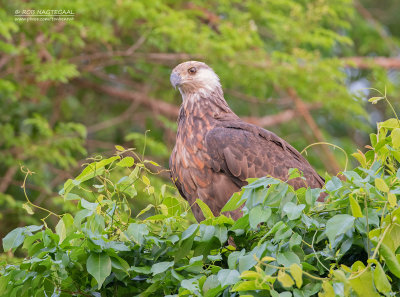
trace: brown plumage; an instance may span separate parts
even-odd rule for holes
[[[260,177],[268,175],[284,180],[288,179],[288,169],[297,168],[304,173],[305,180],[298,178],[288,181],[296,189],[307,185],[313,188],[323,187],[324,181],[298,151],[274,133],[243,121],[231,110],[224,99],[222,90],[218,77],[210,67],[203,63],[194,61],[190,61],[178,65],[172,72],[170,80],[172,85],[178,88],[181,93],[183,101],[178,119],[178,128],[175,146],[170,157],[171,178],[177,187],[180,193],[192,206],[193,213],[198,221],[204,218],[200,209],[194,202],[198,198],[202,200],[208,205],[216,216],[234,192],[239,191],[241,187],[247,184],[246,179],[252,177]],[[240,211],[230,213],[235,220],[240,216]]]

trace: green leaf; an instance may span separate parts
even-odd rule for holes
[[[24,203],[22,206],[22,208],[26,210],[29,215],[33,215],[34,213],[32,209],[28,203]]]
[[[257,205],[257,206],[251,209],[249,213],[249,219],[250,227],[253,229],[257,228],[258,224],[265,222],[270,218],[271,214],[272,213],[271,208],[268,207],[264,209],[263,205]]]
[[[300,289],[303,283],[302,276],[302,269],[298,264],[294,263],[295,264],[290,265],[290,272],[292,276],[296,283],[296,286]]]
[[[361,165],[362,167],[366,168],[367,166],[366,156],[359,150],[357,151],[359,152],[351,154],[352,156],[356,158]]]
[[[394,253],[386,244],[382,243],[379,250],[379,253],[383,258],[391,273],[392,272],[396,277],[400,278],[400,264]]]
[[[375,104],[379,101],[385,98],[383,97],[373,97],[369,99],[368,98],[368,102],[372,102],[372,104]]]
[[[395,128],[391,133],[392,143],[394,148],[396,148],[396,149],[400,147],[400,128]]]
[[[381,265],[378,261],[374,259],[375,268],[374,271],[374,282],[375,286],[379,292],[384,293],[388,293],[392,290],[391,285]]]
[[[3,245],[3,248],[5,252],[10,251],[8,250],[12,249],[16,248],[22,244],[25,238],[25,237],[24,233],[25,229],[24,227],[20,227],[15,229],[10,232],[4,237],[2,241]]]
[[[331,244],[333,244],[334,241],[336,237],[346,232],[352,228],[353,228],[355,218],[354,217],[347,214],[338,214],[333,217],[327,221],[326,226],[326,228],[325,232]]]
[[[74,226],[79,229],[81,228],[81,224],[83,220],[87,217],[92,215],[93,213],[94,212],[86,209],[84,209],[82,210],[77,212],[74,219]]]
[[[219,270],[217,275],[218,279],[221,284],[221,287],[224,287],[228,285],[232,285],[236,283],[240,280],[240,273],[236,270],[226,269],[223,269]]]
[[[162,166],[157,163],[151,160],[145,160],[144,163],[149,163],[157,167],[161,167]]]
[[[269,262],[277,260],[273,257],[267,256],[266,256],[262,258],[261,261],[262,262]]]
[[[200,227],[200,236],[199,241],[203,242],[207,242],[211,240],[215,233],[215,227],[212,225],[205,225],[201,224]]]
[[[228,231],[226,227],[222,225],[222,226],[217,225],[215,228],[214,236],[218,238],[221,244],[223,244],[227,241],[228,237]]]
[[[270,288],[267,283],[260,282],[255,280],[251,280],[249,281],[244,281],[236,283],[232,288],[231,291],[236,292],[245,291],[264,290],[270,290]],[[249,296],[250,297],[255,295],[241,295],[239,296],[245,297]]]
[[[294,281],[293,280],[290,276],[290,275],[286,273],[282,270],[279,270],[278,275],[278,280],[284,287],[289,288],[293,286],[294,285]]]
[[[205,203],[201,200],[200,199],[196,199],[196,202],[199,206],[202,211],[203,215],[204,215],[205,219],[210,219],[214,218],[214,215],[211,210],[206,203]]]
[[[102,174],[104,173],[104,167],[110,164],[116,160],[121,158],[119,157],[121,156],[114,156],[100,161],[91,163],[73,180],[69,179],[64,185],[64,190],[62,194],[65,195],[71,191],[75,186],[92,178]]]
[[[378,124],[379,128],[387,128],[391,129],[400,128],[399,121],[396,119],[394,117],[383,122],[381,122]]]
[[[363,271],[361,272],[357,275],[352,276],[352,277],[349,281],[353,289],[357,294],[358,296],[373,297],[378,297],[380,296],[378,292],[376,290],[373,284],[373,277],[372,272],[370,268],[368,268],[367,271]]]
[[[289,251],[287,252],[279,253],[276,258],[278,263],[278,264],[282,265],[286,267],[290,267],[293,264],[300,264],[300,260],[299,257],[293,252]]]
[[[129,157],[125,157],[117,163],[116,164],[117,166],[122,167],[129,167],[133,166],[135,162],[133,157],[127,156]]]
[[[322,285],[323,291],[323,293],[318,296],[322,297],[335,297],[336,295],[334,290],[332,286],[329,281],[324,281]]]
[[[349,197],[351,209],[353,217],[360,218],[358,217],[363,217],[362,211],[360,206],[355,198],[351,195]]]
[[[105,280],[111,273],[111,267],[112,267],[110,258],[107,254],[103,253],[100,254],[96,253],[91,253],[88,258],[86,264],[88,273],[92,275],[96,280],[98,284],[98,289],[100,289],[102,285]]]
[[[295,179],[293,178],[301,177],[302,175],[298,168],[290,168],[288,171],[288,180]]]
[[[56,234],[59,235],[59,244],[61,244],[66,237],[67,233],[65,224],[63,220],[61,218],[56,226],[55,231],[56,229]]]
[[[68,193],[64,195],[64,200],[68,201],[77,200],[81,200],[81,197],[78,195],[72,193]]]
[[[232,196],[224,206],[221,211],[221,213],[229,211],[233,211],[239,208],[246,200],[242,198],[243,192],[243,191],[239,192],[235,192]]]
[[[396,195],[390,192],[388,192],[388,199],[389,205],[393,208],[397,206],[397,200]]]
[[[74,220],[71,214],[65,214],[56,226],[56,234],[59,235],[59,243],[60,245],[69,234],[74,231]]]
[[[247,279],[248,280],[262,278],[262,274],[258,272],[254,271],[243,271],[240,276],[242,280],[243,279]]]
[[[150,181],[147,176],[143,175],[142,178],[143,183],[147,186],[151,185],[150,184]]]
[[[283,209],[283,213],[284,213],[288,216],[289,220],[295,220],[299,218],[300,217],[305,206],[304,204],[296,205],[296,204],[292,202],[288,202],[284,205]]]
[[[375,181],[375,186],[378,190],[386,193],[389,192],[389,188],[385,181],[384,180],[380,178],[376,178]]]
[[[131,223],[128,227],[128,228],[125,232],[128,238],[132,240],[137,244],[142,245],[144,242],[145,236],[149,234],[149,231],[147,225],[143,224]]]
[[[145,208],[140,211],[136,217],[136,218],[140,217],[140,216],[148,211],[154,207],[154,205],[152,204],[148,204]]]
[[[294,233],[291,237],[289,241],[289,246],[291,249],[295,246],[296,246],[300,245],[302,241],[302,237],[298,233]]]
[[[125,151],[125,148],[124,147],[119,145],[115,145],[115,148],[119,151]]]
[[[151,269],[151,273],[154,275],[164,272],[168,269],[174,266],[174,261],[170,261],[172,262],[160,262],[152,265]]]
[[[82,208],[86,209],[90,211],[95,211],[98,205],[98,203],[93,203],[89,202],[86,200],[82,198],[80,201],[80,203],[82,207]]]
[[[181,241],[183,241],[195,234],[195,233],[198,229],[199,228],[199,224],[193,224],[191,225],[184,231],[182,233]]]

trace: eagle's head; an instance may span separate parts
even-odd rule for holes
[[[219,78],[215,73],[209,66],[204,63],[196,61],[190,61],[179,64],[175,67],[172,72],[170,78],[171,83],[174,88],[178,88],[184,98],[189,94],[197,93],[201,93],[205,94],[214,92],[221,87],[219,80]]]

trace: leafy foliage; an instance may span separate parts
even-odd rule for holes
[[[193,59],[205,60],[219,75],[230,106],[241,116],[262,117],[292,110],[294,104],[288,97],[288,88],[294,89],[304,102],[313,107],[313,115],[324,137],[349,151],[354,151],[354,143],[367,142],[366,133],[359,128],[367,128],[364,95],[349,91],[370,85],[387,86],[394,99],[398,97],[400,84],[394,73],[373,67],[368,70],[345,68],[347,57],[397,56],[399,19],[395,9],[380,9],[379,15],[392,15],[391,30],[395,35],[385,29],[382,36],[379,29],[385,25],[386,18],[372,22],[360,15],[354,1],[346,0],[278,1],[238,0],[180,1],[163,0],[85,1],[3,1],[0,11],[0,112],[0,238],[16,227],[26,224],[40,224],[41,213],[29,217],[21,206],[25,200],[19,187],[25,176],[18,171],[20,163],[40,174],[31,176],[26,186],[30,199],[37,204],[51,204],[54,211],[62,212],[74,210],[71,203],[65,203],[57,196],[58,186],[65,178],[76,175],[87,155],[110,152],[116,142],[128,147],[143,148],[143,133],[148,129],[146,154],[165,167],[174,141],[176,113],[164,113],[154,108],[168,103],[177,108],[182,99],[170,86],[168,78],[171,68],[184,60]],[[41,21],[33,22],[15,20],[14,11],[26,9],[68,9],[75,13],[75,20],[66,22]],[[270,127],[299,149],[313,142],[303,122],[295,120]],[[310,154],[311,162],[323,173],[325,159]],[[101,87],[110,87],[132,94],[129,98],[105,91]],[[151,176],[150,183],[160,186],[168,179]],[[383,117],[385,109],[374,106],[373,114]],[[397,0],[387,0],[384,5],[396,7]],[[359,88],[350,87],[355,81],[363,85]],[[151,108],[145,103],[157,100]],[[56,219],[48,224],[56,225]]]
[[[68,213],[61,215],[48,212],[59,219],[54,231],[45,224],[16,228],[3,239],[4,251],[22,248],[29,256],[20,263],[4,265],[0,273],[0,296],[124,296],[128,295],[152,296],[156,295],[193,296],[316,296],[390,296],[399,290],[400,266],[398,250],[400,243],[400,210],[397,199],[400,192],[400,175],[398,149],[400,122],[395,118],[378,124],[377,134],[371,134],[372,144],[365,154],[360,151],[354,154],[362,166],[342,173],[344,178],[332,177],[323,189],[302,188],[295,191],[285,182],[269,177],[249,180],[249,184],[233,196],[224,207],[224,211],[234,210],[243,205],[243,217],[235,221],[223,215],[215,217],[205,203],[197,201],[206,219],[200,223],[194,223],[188,212],[188,205],[182,200],[166,195],[165,187],[154,188],[147,176],[151,173],[142,161],[134,164],[129,152],[118,146],[115,156],[90,163],[75,179],[68,179],[60,193],[65,199],[76,201],[79,211],[73,216]],[[155,200],[132,219],[128,201],[142,190]],[[328,193],[326,204],[316,201],[322,192]],[[291,178],[303,178],[292,172]],[[142,218],[151,210],[155,211],[152,215]]]

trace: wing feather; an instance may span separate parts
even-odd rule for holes
[[[296,149],[280,138],[273,133],[253,125],[238,121],[238,122],[223,126],[217,127],[209,131],[206,136],[206,146],[211,158],[211,166],[215,172],[223,172],[229,176],[234,183],[240,186],[246,184],[245,180],[250,177],[261,177],[266,175],[270,175],[283,180],[287,179],[289,168],[297,168],[303,172],[309,186],[314,187],[320,187],[324,184],[322,179]],[[297,188],[305,185],[304,182],[294,180],[290,182]]]

